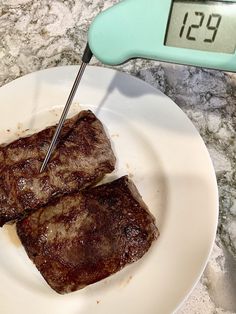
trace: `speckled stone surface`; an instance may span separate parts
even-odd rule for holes
[[[141,78],[162,91],[176,102],[192,121],[202,136],[208,148],[213,161],[218,180],[220,199],[220,213],[217,237],[211,257],[203,276],[189,298],[177,312],[179,314],[187,314],[191,313],[202,314],[225,313],[229,314],[236,313],[236,172],[235,168],[236,156],[236,143],[235,139],[236,121],[236,75],[227,73],[184,66],[180,66],[142,60],[134,60],[118,68]],[[78,64],[86,41],[87,28],[92,20],[100,11],[119,1],[111,0],[64,0],[43,0],[39,1],[25,0],[0,0],[0,86],[28,73],[54,66],[61,65]],[[99,64],[95,59],[92,64]]]

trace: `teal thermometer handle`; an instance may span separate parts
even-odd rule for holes
[[[90,48],[95,57],[103,63],[110,65],[117,65],[125,62],[132,58],[144,58],[181,64],[185,64],[229,71],[236,71],[236,54],[220,53],[182,48],[172,47],[165,45],[165,38],[172,5],[172,0],[124,0],[98,15],[91,24],[88,35],[88,40]]]

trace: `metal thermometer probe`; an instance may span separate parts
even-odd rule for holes
[[[90,49],[88,44],[87,43],[82,59],[82,63],[73,85],[70,93],[63,111],[53,137],[42,165],[40,171],[40,173],[44,171],[51,156],[56,146],[58,138],[60,134],[63,125],[66,118],[72,102],[75,94],[77,90],[82,77],[84,73],[85,69],[87,65],[90,61],[93,55]]]

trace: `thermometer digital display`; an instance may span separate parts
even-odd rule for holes
[[[133,58],[143,58],[175,63],[236,72],[236,0],[124,0],[101,13],[96,17],[89,29],[89,34],[88,39],[90,48],[96,58],[106,64],[113,65],[117,65],[127,61]]]
[[[173,3],[166,35],[165,45],[175,47],[185,48],[205,51],[218,52],[233,54],[235,53],[236,45],[236,3],[227,2],[205,1],[196,1],[174,0]]]

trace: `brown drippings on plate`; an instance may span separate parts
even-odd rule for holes
[[[99,304],[100,302],[100,300],[97,300],[96,303]]]
[[[117,133],[115,133],[111,135],[112,139],[114,137],[119,137],[119,134]]]
[[[125,287],[129,284],[133,277],[131,274],[128,278],[123,281],[122,280],[121,286],[124,287]]]
[[[8,238],[13,245],[17,247],[21,246],[21,243],[16,231],[15,225],[5,225],[3,228],[8,237]]]
[[[126,283],[127,286],[132,279],[134,277],[131,275],[130,275],[127,280]]]
[[[18,123],[17,126],[17,130],[21,130],[19,131],[23,130],[23,124],[22,123]]]
[[[128,174],[131,179],[134,177],[134,174],[130,172]]]

